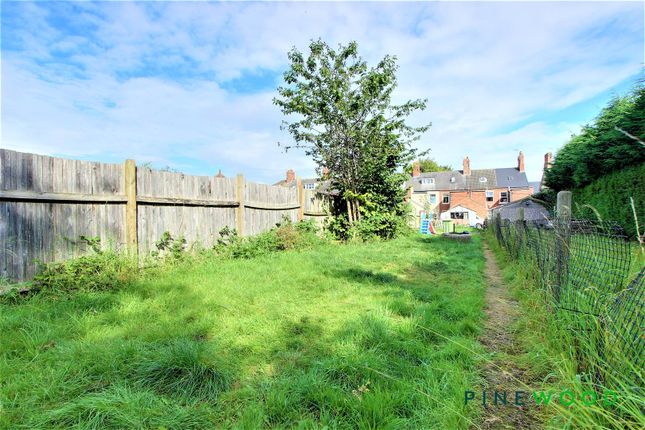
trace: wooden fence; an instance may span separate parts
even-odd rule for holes
[[[0,275],[13,281],[23,281],[33,276],[38,262],[60,261],[86,252],[79,236],[99,237],[103,246],[125,247],[142,254],[150,252],[166,230],[176,236],[184,236],[189,243],[199,243],[204,246],[212,246],[224,226],[235,228],[240,235],[252,235],[271,229],[286,216],[293,221],[311,218],[322,220],[325,215],[322,202],[313,190],[304,190],[300,182],[297,187],[283,187],[247,182],[242,174],[232,179],[210,176],[196,176],[137,167],[133,159],[121,164],[114,164],[65,159],[0,149]]]

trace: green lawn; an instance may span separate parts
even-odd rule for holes
[[[0,428],[177,428],[363,428],[368,429],[433,428],[448,429],[468,428],[478,410],[463,407],[464,390],[479,386],[476,356],[471,350],[482,351],[476,340],[483,317],[483,257],[479,237],[467,244],[415,236],[387,242],[343,245],[327,244],[305,251],[288,251],[251,259],[228,260],[213,258],[150,273],[133,285],[109,292],[83,292],[65,296],[37,295],[18,304],[0,303]]]

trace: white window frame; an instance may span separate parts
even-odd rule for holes
[[[504,191],[500,193],[500,203],[508,203],[510,200],[510,192],[506,191]]]
[[[486,191],[486,201],[489,202],[493,202],[494,200],[494,191]]]
[[[450,180],[451,183],[455,183],[456,180],[455,177],[451,177]]]
[[[425,185],[431,185],[435,183],[435,182],[434,178],[422,178],[422,184]]]
[[[481,183],[485,183],[487,182],[487,178],[482,176],[482,177],[479,178],[479,182]]]
[[[304,185],[304,189],[307,190],[314,190],[316,188],[316,184],[314,183],[305,183]]]
[[[449,204],[450,202],[450,194],[444,194],[442,197],[442,204]]]
[[[428,193],[427,196],[428,203],[429,203],[432,205],[436,205],[437,201],[437,195],[434,193]],[[434,201],[431,200],[434,198]]]

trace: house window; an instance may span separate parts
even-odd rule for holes
[[[494,192],[492,191],[486,191],[486,201],[489,202],[493,202],[494,200]]]
[[[487,182],[487,178],[485,177],[480,177],[479,180],[480,183],[484,183]]]
[[[305,189],[308,190],[314,190],[316,184],[314,183],[305,183],[304,186]]]
[[[451,212],[450,215],[451,219],[468,219],[468,213],[466,212]]]
[[[507,192],[501,192],[500,195],[500,203],[507,203],[509,200],[509,193]]]
[[[432,193],[430,194],[428,194],[428,202],[432,205],[436,205],[437,201],[437,197],[436,194]]]
[[[451,177],[450,180],[451,183],[454,183],[455,181],[455,177]]]
[[[423,178],[422,180],[422,184],[425,185],[429,185],[434,184],[434,178]]]
[[[450,195],[448,194],[444,194],[442,199],[442,203],[445,204],[449,204],[450,202]]]

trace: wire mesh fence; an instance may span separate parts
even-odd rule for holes
[[[593,352],[586,355],[594,358],[594,372],[607,374],[607,367],[633,373],[635,383],[642,386],[643,379],[641,370],[645,351],[645,310],[643,306],[645,298],[645,276],[643,267],[632,267],[632,253],[636,246],[627,239],[622,229],[615,224],[607,222],[553,218],[536,222],[503,220],[497,215],[490,224],[497,241],[513,259],[522,258],[533,264],[548,307],[552,312],[567,315],[563,320],[586,348],[592,348]],[[617,358],[620,366],[609,366]]]

